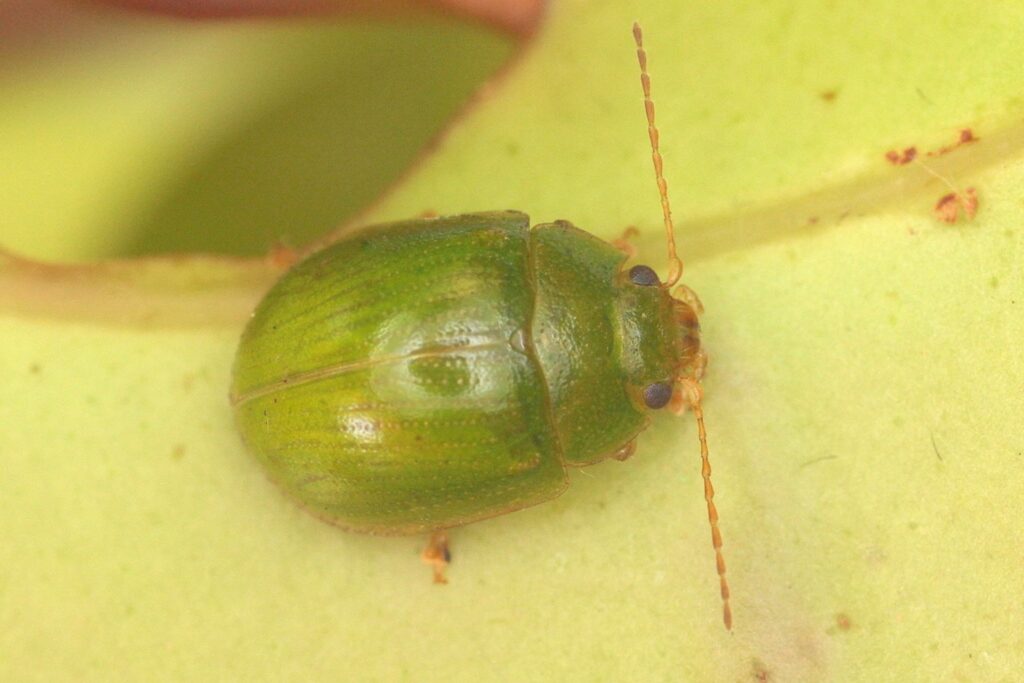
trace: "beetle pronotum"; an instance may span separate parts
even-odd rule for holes
[[[668,247],[669,273],[663,284],[651,268],[639,264],[625,271],[623,251],[563,221],[530,227],[528,216],[515,212],[480,213],[377,225],[349,234],[291,267],[266,294],[243,333],[235,359],[231,399],[240,433],[273,480],[314,515],[351,531],[379,534],[431,534],[425,556],[440,583],[449,558],[445,530],[550,500],[568,487],[567,469],[630,456],[652,410],[668,407],[679,415],[691,408],[697,421],[706,502],[727,628],[731,617],[702,408],[701,379],[706,363],[699,330],[700,303],[691,289],[677,284],[681,275],[640,26],[633,25],[647,122]]]

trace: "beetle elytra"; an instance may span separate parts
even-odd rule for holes
[[[530,227],[528,216],[515,212],[479,213],[376,225],[348,235],[292,266],[264,296],[243,333],[235,359],[231,397],[239,432],[275,482],[316,516],[351,531],[376,534],[432,534],[425,556],[440,583],[448,557],[445,530],[550,500],[567,489],[567,469],[630,456],[654,409],[692,410],[697,421],[705,495],[727,627],[731,627],[729,596],[710,473],[700,382],[706,362],[697,321],[702,308],[693,292],[678,282],[681,276],[640,27],[634,27],[646,116],[667,241],[670,270],[664,283],[647,265],[625,269],[622,250],[563,221]]]

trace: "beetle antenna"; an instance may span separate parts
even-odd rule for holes
[[[702,391],[700,386],[694,379],[685,379],[682,384],[688,400],[688,406],[693,412],[697,423],[702,465],[701,472],[704,485],[704,494],[711,533],[711,539],[715,554],[716,567],[720,583],[720,590],[723,606],[723,620],[727,629],[732,630],[732,616],[730,604],[730,592],[726,576],[726,566],[722,550],[723,542],[718,523],[719,517],[714,501],[714,490],[711,480],[711,470],[705,425],[702,408]]]
[[[676,253],[675,234],[671,214],[666,183],[663,172],[663,162],[659,147],[659,134],[655,124],[655,110],[651,95],[650,78],[647,68],[647,56],[642,41],[642,31],[638,22],[633,23],[633,35],[635,40],[637,56],[641,72],[641,81],[653,162],[661,203],[667,240],[669,261],[669,273],[665,286],[669,288],[676,284],[681,277],[683,265]]]

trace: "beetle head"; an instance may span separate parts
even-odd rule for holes
[[[649,409],[659,409],[669,404],[671,399],[674,408],[679,400],[679,384],[686,380],[699,380],[704,367],[704,355],[701,349],[699,320],[700,304],[693,292],[683,285],[673,289],[661,283],[654,271],[646,266],[635,266],[620,274],[618,301],[622,362],[627,382],[627,389],[637,406]]]

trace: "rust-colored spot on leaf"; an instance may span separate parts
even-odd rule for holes
[[[905,148],[902,152],[895,150],[886,151],[885,157],[889,162],[895,165],[905,165],[913,161],[917,156],[917,151],[916,147],[913,146]]]
[[[751,670],[751,679],[759,683],[770,683],[773,679],[771,672],[763,662],[757,658],[753,658]]]
[[[942,221],[951,224],[956,222],[958,215],[958,210],[955,193],[948,193],[939,199],[934,208],[934,212],[937,218]]]
[[[852,627],[852,621],[848,615],[844,613],[839,613],[835,615],[836,627],[841,631],[849,631]]]
[[[973,219],[977,211],[978,205],[978,200],[976,192],[973,187],[968,187],[960,197],[960,203],[965,215],[969,219]]]
[[[934,208],[934,213],[939,220],[949,224],[954,224],[958,221],[961,211],[968,220],[973,219],[977,211],[978,205],[978,199],[976,191],[973,187],[968,187],[962,192],[950,192],[940,198]]]
[[[935,157],[943,155],[965,144],[977,142],[980,138],[976,137],[971,128],[963,128],[959,132],[956,142],[925,152],[922,156],[931,157]],[[885,153],[885,159],[894,165],[905,165],[915,160],[918,155],[918,150],[913,146],[905,148],[901,151],[894,149],[890,150]]]
[[[941,156],[965,144],[976,142],[980,139],[974,135],[972,129],[968,128],[964,128],[960,130],[957,141],[955,143],[937,148],[926,153],[926,156],[931,157]]]
[[[820,93],[821,99],[826,102],[832,102],[836,99],[838,92],[834,90],[827,90]]]

